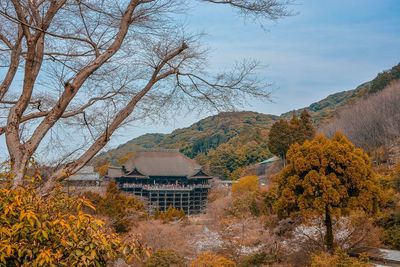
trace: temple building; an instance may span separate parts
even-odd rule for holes
[[[108,178],[116,182],[120,190],[130,193],[142,198],[147,202],[150,212],[158,211],[165,211],[171,206],[177,209],[183,209],[187,215],[205,212],[208,193],[210,187],[209,180],[211,177],[203,172],[201,166],[191,159],[180,153],[178,150],[165,149],[163,150],[147,150],[135,152],[134,156],[127,161],[123,167],[110,167],[108,173]]]
[[[73,175],[72,175],[64,180],[64,184],[68,186],[74,187],[95,186],[100,186],[101,180],[99,174],[95,171],[93,166],[83,166],[85,167],[81,168],[78,172]]]

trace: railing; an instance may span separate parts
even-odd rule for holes
[[[141,184],[125,183],[121,185],[121,188],[138,188],[146,190],[168,190],[175,191],[173,190],[180,191],[185,190],[185,191],[202,188],[210,188],[210,185],[206,184],[192,185],[174,185],[176,184],[170,185],[163,185],[159,184],[157,185]]]

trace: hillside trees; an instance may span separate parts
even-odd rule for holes
[[[294,112],[291,119],[289,122],[283,119],[273,124],[270,130],[268,143],[268,147],[271,152],[279,157],[284,160],[287,152],[289,148],[292,144],[297,143],[301,144],[306,140],[312,139],[315,134],[315,129],[312,123],[311,117],[307,110],[303,110],[300,115],[300,120]]]
[[[163,116],[169,110],[176,110],[181,107],[212,108],[224,110],[233,108],[237,103],[250,96],[265,97],[269,96],[262,81],[256,78],[254,73],[257,63],[246,61],[236,64],[231,71],[213,75],[207,68],[205,50],[200,47],[199,36],[188,34],[179,25],[179,19],[174,20],[175,12],[182,12],[185,5],[189,5],[192,1],[176,0],[74,1],[66,0],[24,1],[4,0],[0,6],[0,68],[4,69],[0,82],[0,98],[1,110],[0,134],[4,135],[14,175],[14,186],[22,184],[27,165],[32,156],[41,151],[62,160],[57,169],[41,189],[43,193],[52,189],[57,182],[76,172],[104,147],[118,128],[130,121],[155,116]],[[248,16],[256,19],[275,20],[288,15],[287,5],[291,1],[281,0],[235,0],[229,1],[197,0],[202,3],[229,6]]]
[[[250,128],[242,132],[240,135],[233,138],[226,143],[221,144],[216,148],[208,151],[206,164],[211,174],[215,175],[223,179],[229,179],[234,180],[239,179],[244,168],[250,165],[264,160],[270,156],[267,146],[266,139],[266,132],[258,128],[254,129]],[[198,158],[204,162],[204,155]]]
[[[321,135],[301,145],[295,144],[290,148],[287,154],[287,165],[281,172],[276,180],[277,192],[277,199],[275,205],[282,215],[286,216],[296,211],[307,218],[315,216],[324,216],[326,248],[329,252],[333,252],[334,244],[333,229],[332,224],[335,217],[343,214],[347,214],[353,210],[361,210],[367,212],[375,212],[380,198],[380,190],[368,156],[360,149],[355,147],[343,134],[337,133],[331,140]]]
[[[372,93],[376,93],[382,90],[395,80],[400,80],[400,63],[395,66],[390,69],[390,70],[379,73],[376,78],[373,79],[369,92]]]

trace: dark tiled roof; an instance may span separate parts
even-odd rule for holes
[[[177,150],[146,150],[142,151],[135,152],[135,155],[125,163],[125,167],[128,172],[131,172],[135,170],[142,174],[146,176],[177,176],[190,177],[199,173],[201,169],[201,166],[191,159],[182,154]],[[201,176],[204,176],[202,172]],[[201,178],[200,176],[195,178]]]

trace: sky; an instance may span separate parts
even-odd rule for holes
[[[209,62],[211,69],[227,69],[236,61],[243,59],[255,59],[260,61],[262,68],[258,71],[261,78],[272,84],[272,102],[253,100],[238,109],[279,115],[282,113],[307,106],[335,92],[353,89],[362,83],[372,79],[380,72],[400,62],[400,0],[296,0],[290,8],[297,14],[274,22],[262,24],[244,19],[227,6],[201,3],[190,0],[194,3],[186,16],[180,17],[190,32],[206,32],[203,42],[209,49]],[[146,133],[168,133],[177,128],[187,127],[200,119],[215,113],[215,110],[208,113],[196,114],[187,114],[173,118],[167,122],[140,122],[121,129],[115,134],[107,148],[113,147]]]
[[[393,66],[400,62],[400,0],[298,0],[290,7],[297,15],[261,25],[242,18],[234,11],[224,6],[198,3],[189,11],[189,15],[183,19],[189,30],[195,32],[205,32],[204,43],[210,50],[209,59],[211,68],[220,69],[228,67],[238,60],[246,58],[259,60],[261,64],[260,76],[271,84],[272,102],[253,100],[239,109],[279,115],[285,112],[307,106],[335,92],[353,89],[362,83],[373,79],[376,74]],[[189,126],[193,123],[215,112],[210,110],[210,114],[190,114],[159,123],[141,123],[122,129],[112,141],[109,147],[123,143],[144,133],[153,132],[169,133],[175,129]]]

